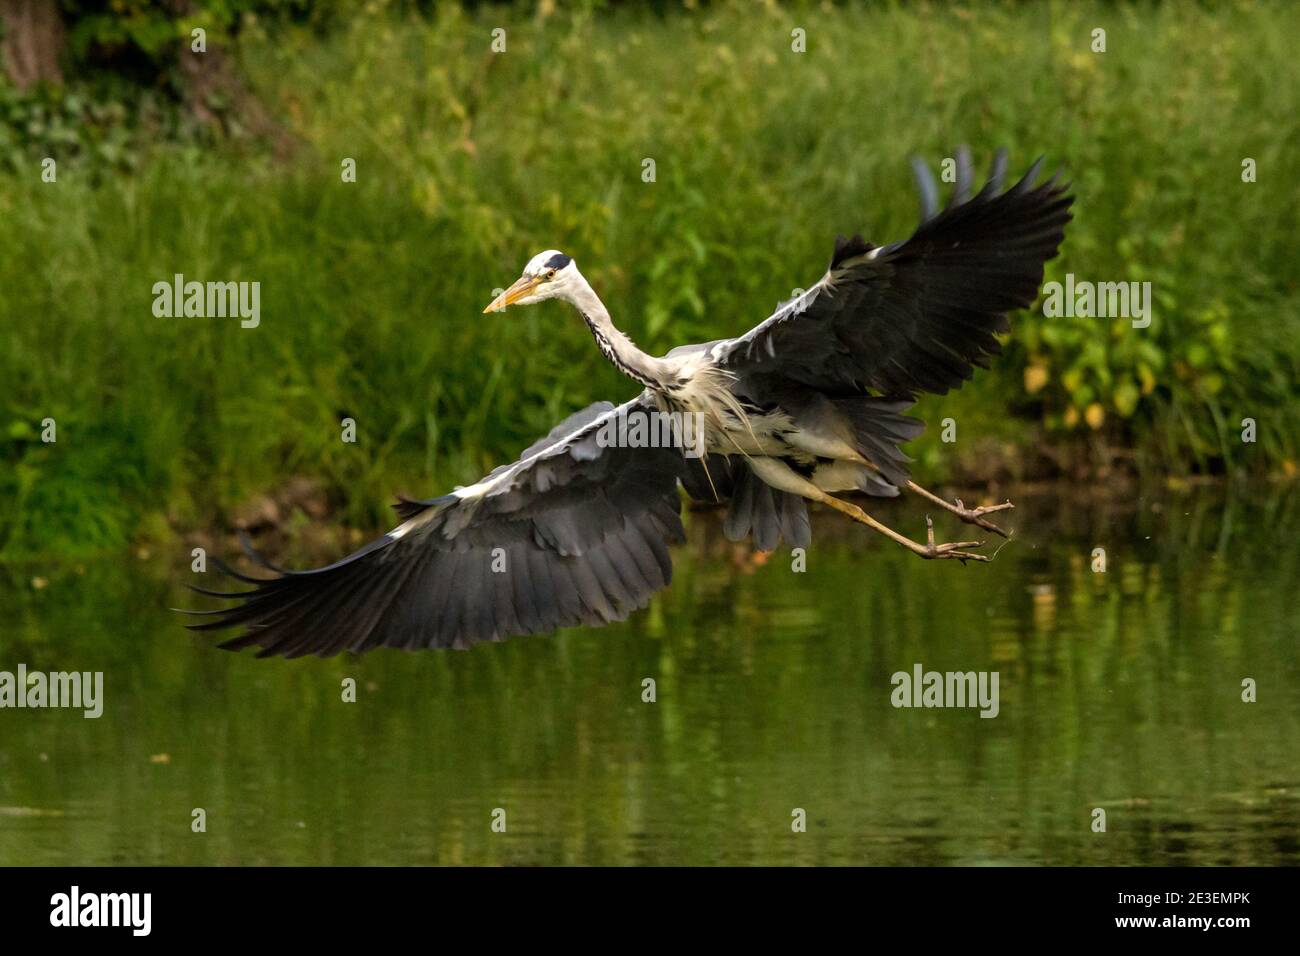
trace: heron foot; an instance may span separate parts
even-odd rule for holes
[[[990,557],[965,550],[982,546],[984,542],[974,541],[936,543],[931,519],[927,515],[927,542],[923,544],[897,532],[881,523],[854,504],[838,499],[832,495],[821,492],[815,499],[868,526],[898,544],[906,548],[924,559],[956,559],[964,562],[970,560],[982,562],[991,561]]]
[[[1008,500],[998,505],[983,506],[972,509],[967,508],[959,497],[955,502],[955,508],[953,512],[961,520],[966,523],[972,524],[997,534],[1005,538],[1010,538],[1009,534],[992,522],[983,520],[984,515],[1005,510],[1012,510],[1016,506]]]
[[[927,529],[927,544],[916,552],[926,560],[949,558],[960,560],[964,563],[969,560],[988,562],[992,559],[988,556],[974,553],[963,549],[981,547],[984,542],[980,541],[949,542],[936,545],[932,519],[928,515],[926,519]]]
[[[983,515],[1014,509],[1015,505],[1008,500],[996,505],[983,506],[972,509],[966,507],[961,499],[956,499],[954,504],[912,482],[908,481],[909,489],[952,513],[965,523],[976,526],[1009,539],[1010,534],[994,523],[985,519]]]

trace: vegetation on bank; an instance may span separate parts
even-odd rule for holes
[[[1076,218],[1047,279],[1153,283],[1154,321],[1144,330],[1123,319],[1015,317],[1005,355],[960,393],[921,402],[932,428],[911,449],[929,479],[1107,467],[1118,457],[1145,471],[1291,473],[1300,451],[1300,265],[1293,251],[1300,179],[1300,69],[1288,47],[1300,24],[1295,5],[1245,2],[1222,6],[1077,3],[793,7],[717,4],[699,12],[489,7],[417,13],[382,2],[326,23],[287,20],[238,31],[232,55],[249,90],[295,145],[289,153],[226,134],[195,136],[125,120],[111,153],[86,147],[76,85],[24,95],[0,88],[0,327],[0,554],[84,553],[230,520],[241,505],[300,476],[315,477],[347,523],[378,527],[395,490],[424,495],[480,476],[588,401],[629,396],[635,388],[601,360],[582,324],[559,303],[482,317],[479,310],[534,252],[556,246],[575,256],[622,326],[647,350],[743,331],[823,271],[835,234],[859,231],[876,242],[904,237],[915,224],[916,198],[906,160],[915,153],[935,167],[962,141],[973,145],[979,167],[1003,144],[1017,169],[1044,153],[1075,182]],[[260,325],[244,330],[237,318],[156,318],[153,286],[180,273],[188,279],[260,282]],[[14,130],[37,95],[71,118],[73,143]],[[956,421],[957,442],[940,442],[941,418]],[[57,159],[57,182],[42,182],[43,157]],[[1257,442],[1241,442],[1241,419],[1256,420]],[[792,29],[806,30],[807,53],[792,52]],[[342,441],[341,419],[356,420],[356,443]],[[1091,51],[1094,28],[1106,29],[1106,53]],[[42,442],[42,420],[57,422],[57,442]],[[1257,182],[1242,182],[1243,159],[1256,161]],[[134,118],[153,89],[121,106]],[[505,28],[506,52],[491,52],[495,28]],[[343,182],[343,160],[356,160],[356,182]]]

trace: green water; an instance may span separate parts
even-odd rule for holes
[[[103,670],[105,711],[97,721],[68,710],[0,710],[0,864],[788,864],[1300,864],[1300,677],[1295,619],[1300,523],[1288,488],[1235,493],[1213,488],[1084,501],[1076,489],[1019,495],[1015,538],[989,566],[923,562],[834,515],[818,514],[806,572],[794,573],[785,552],[756,565],[722,538],[716,516],[692,515],[672,588],[625,625],[445,653],[380,652],[358,659],[261,661],[214,650],[179,629],[165,607],[183,601],[187,554],[58,565],[0,566],[0,670]],[[926,669],[999,672],[1000,714],[988,720],[967,709],[894,709],[889,677],[920,662]],[[882,519],[917,534],[923,521],[920,503],[876,507]],[[341,701],[343,678],[357,679],[358,702]],[[1093,548],[1106,548],[1107,573],[1090,570]],[[1256,680],[1258,702],[1242,703],[1242,679]],[[656,680],[657,702],[641,702],[643,678]],[[191,832],[193,808],[206,810],[206,833]],[[807,832],[792,833],[793,809],[806,810]],[[1091,831],[1095,807],[1106,810],[1106,833]],[[506,833],[491,831],[493,809],[505,810]]]

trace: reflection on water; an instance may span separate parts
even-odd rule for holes
[[[786,552],[755,563],[724,541],[714,515],[694,514],[673,587],[628,624],[442,654],[381,652],[357,659],[266,661],[214,651],[180,631],[165,607],[184,601],[177,584],[191,575],[157,559],[0,567],[0,670],[104,670],[106,705],[99,721],[71,711],[0,710],[0,864],[483,863],[1300,864],[1300,667],[1296,655],[1297,517],[1286,490],[1231,495],[1218,488],[1093,503],[1058,489],[1019,498],[1017,536],[989,566],[923,562],[831,514],[818,514],[805,574],[793,573]],[[890,676],[921,662],[927,670],[998,670],[1001,713],[990,721],[972,710],[892,708]],[[877,507],[887,522],[918,533],[924,518],[917,502]],[[343,678],[357,679],[358,703],[341,702]],[[807,833],[791,833],[792,809],[807,810]],[[1108,572],[1091,572],[1093,548],[1106,548]],[[1258,703],[1240,701],[1245,677],[1258,682]],[[206,809],[207,833],[191,833],[191,811]],[[505,808],[507,833],[490,832],[493,808]],[[643,678],[657,681],[657,703],[641,702]],[[1107,833],[1091,832],[1096,807],[1106,809]]]

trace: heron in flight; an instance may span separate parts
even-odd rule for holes
[[[925,424],[904,414],[920,392],[942,394],[960,386],[1001,349],[994,334],[1008,331],[1007,313],[1027,307],[1037,296],[1045,265],[1061,244],[1072,198],[1055,177],[1036,186],[1042,159],[1005,192],[1006,152],[996,154],[987,184],[974,195],[969,152],[956,153],[954,193],[941,211],[934,179],[922,162],[914,161],[921,199],[921,223],[908,240],[877,247],[857,236],[837,240],[828,269],[819,280],[740,337],[682,346],[656,358],[622,333],[572,257],[551,249],[530,259],[518,280],[487,305],[486,313],[558,298],[576,308],[605,358],[643,390],[624,404],[597,403],[570,416],[519,456],[471,485],[429,500],[399,500],[397,527],[348,556],[319,570],[286,571],[253,554],[274,577],[252,577],[221,566],[221,570],[252,587],[238,592],[198,591],[238,602],[211,612],[197,630],[243,629],[223,648],[259,647],[259,656],[331,655],[377,648],[462,648],[515,635],[623,620],[671,581],[670,545],[683,539],[680,486],[694,498],[729,502],[723,531],[762,550],[810,544],[809,501],[819,503],[860,522],[924,559],[986,561],[978,540],[936,543],[929,517],[925,541],[916,541],[886,526],[841,493],[894,496],[906,489],[982,530],[1003,533],[986,515],[1012,507],[1010,502],[974,509],[944,499],[911,482],[901,445],[919,436]],[[691,456],[679,444],[606,441],[629,419],[674,415],[701,423],[702,454]]]

